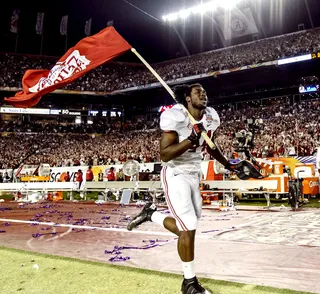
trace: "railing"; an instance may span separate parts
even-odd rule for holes
[[[31,183],[33,182],[23,183],[0,183],[0,191],[7,192],[30,191],[74,191],[78,190],[85,191],[103,191],[107,189],[140,189],[138,190],[147,189],[162,189],[162,185],[160,181],[125,181],[121,182],[109,181],[104,182],[84,182],[79,189],[79,182],[39,182]],[[203,181],[204,184],[209,184],[211,189],[219,189],[231,191],[231,190],[248,189],[257,189],[262,188],[270,191],[276,190],[279,182],[276,180],[265,181],[261,180],[253,180],[251,181]]]

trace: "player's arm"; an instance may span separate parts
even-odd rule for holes
[[[167,162],[178,157],[188,150],[192,148],[193,148],[193,143],[188,139],[186,139],[179,143],[179,138],[177,132],[173,131],[169,131],[171,132],[164,132],[162,135],[160,143],[160,157],[162,161]]]
[[[228,165],[228,161],[222,153],[222,152],[219,146],[215,141],[214,143],[214,133],[211,138],[212,141],[216,147],[214,150],[212,149],[207,145],[207,152],[215,159],[224,166]]]
[[[257,169],[250,163],[246,161],[241,161],[237,163],[232,162],[227,160],[222,153],[220,148],[215,142],[216,149],[212,150],[208,145],[207,147],[207,151],[212,157],[218,161],[227,169],[232,172],[236,173],[239,178],[243,180],[246,180],[250,178],[254,178],[259,179],[263,178],[263,177]],[[249,173],[244,171],[245,167],[249,170]],[[214,139],[214,133],[211,139],[214,143],[213,137]]]

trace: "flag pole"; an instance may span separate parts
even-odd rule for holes
[[[131,48],[131,50],[142,62],[156,78],[161,84],[168,92],[173,99],[186,111],[189,117],[192,124],[196,124],[197,122],[194,118],[189,112],[187,108],[177,100],[173,91],[167,84],[151,66],[136,50],[135,48]],[[204,139],[211,149],[215,151],[216,147],[209,137],[206,132],[202,132],[201,134]]]

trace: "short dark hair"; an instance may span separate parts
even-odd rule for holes
[[[183,104],[186,108],[187,106],[186,97],[191,95],[191,92],[194,87],[202,87],[202,85],[198,83],[197,83],[189,85],[185,84],[175,86],[173,90],[177,101],[181,104]]]

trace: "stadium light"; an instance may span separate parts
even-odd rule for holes
[[[166,21],[173,21],[177,20],[179,16],[178,17],[178,13],[173,13],[165,16],[163,16],[163,20]]]
[[[203,14],[207,12],[214,11],[217,7],[216,3],[214,2],[216,1],[211,1],[205,4],[201,5],[199,5],[194,7],[193,10],[195,14],[200,13],[198,14]]]
[[[191,8],[182,10],[178,12],[169,14],[162,17],[163,21],[167,21],[170,22],[175,21],[179,19],[184,19],[188,18],[191,14],[200,14],[202,15],[208,12],[212,12],[216,10],[217,6],[226,9],[230,9],[234,8],[236,4],[243,0],[213,0],[215,1],[210,1],[206,3],[192,7]]]
[[[217,4],[221,7],[225,9],[232,9],[242,0],[217,0]]]
[[[76,116],[75,120],[75,124],[81,124],[82,120],[81,122],[81,116]]]
[[[178,14],[179,17],[183,19],[185,19],[190,16],[191,12],[190,9],[185,9],[187,10],[181,10]]]

